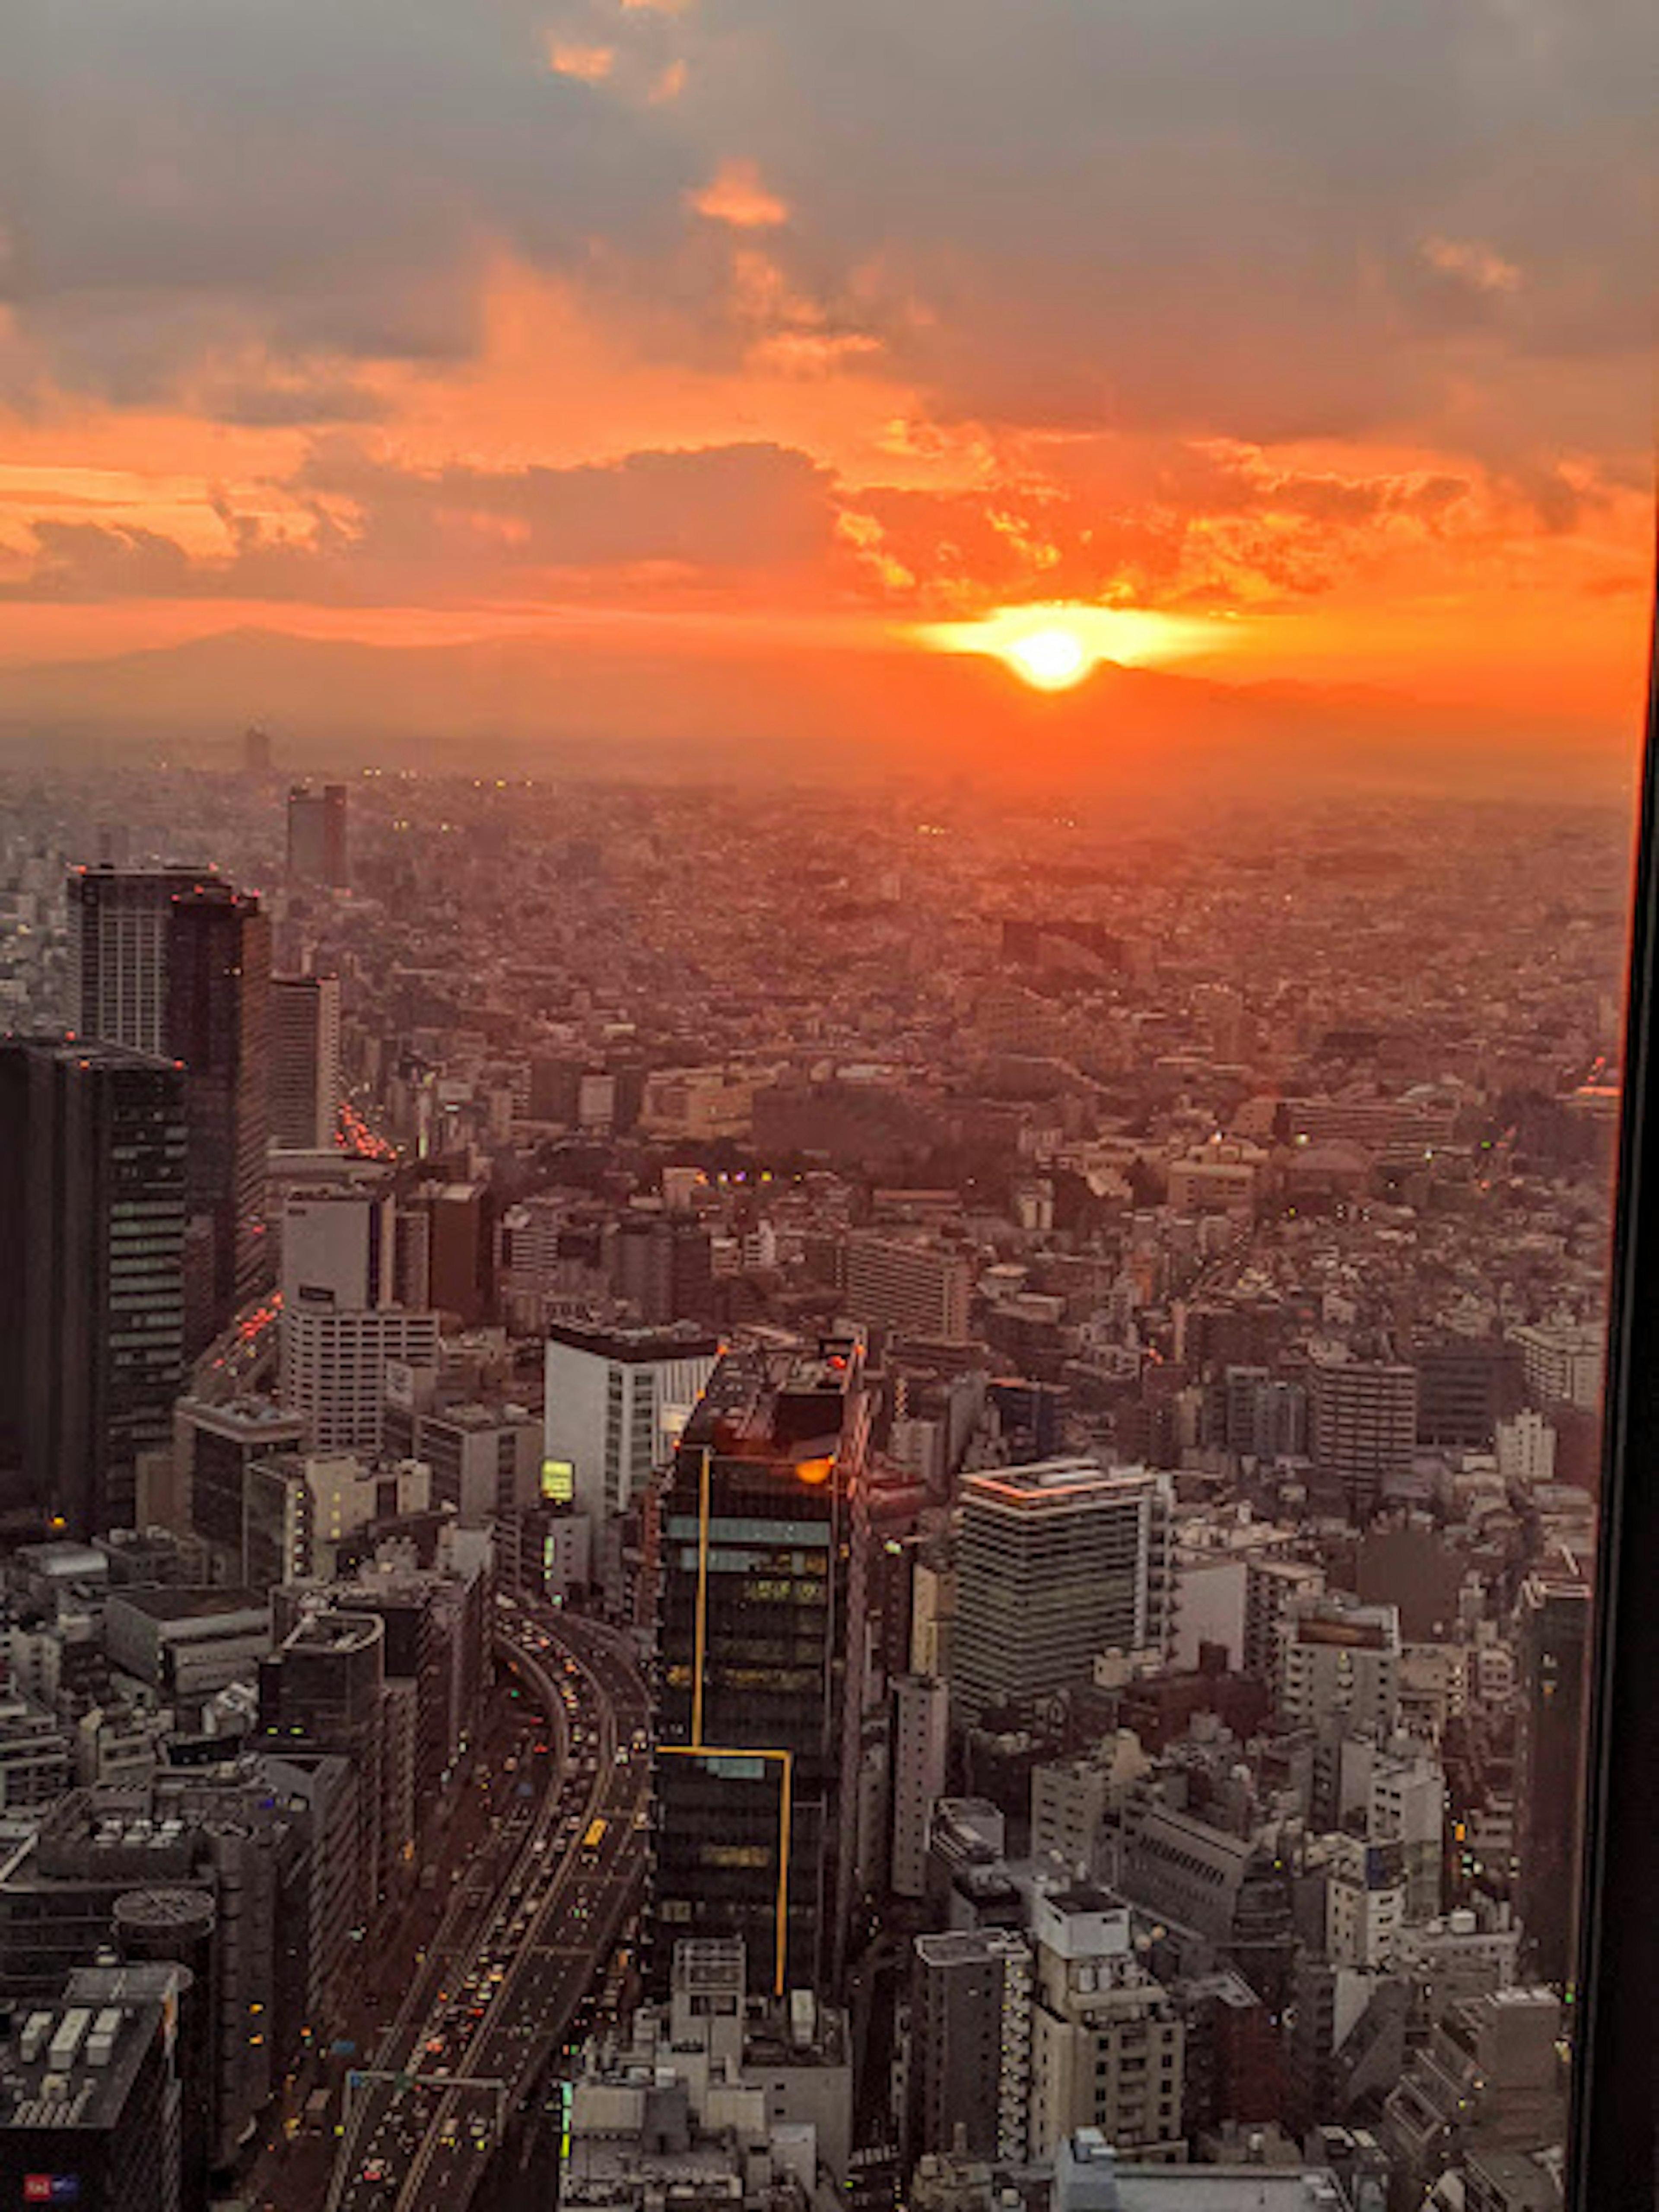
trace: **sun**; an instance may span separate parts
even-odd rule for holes
[[[1002,649],[1001,657],[1024,681],[1036,688],[1054,690],[1070,688],[1089,673],[1095,658],[1078,632],[1064,627],[1048,626],[1012,638]]]
[[[1103,667],[1133,668],[1181,662],[1236,647],[1242,626],[1232,618],[1166,614],[1161,611],[1059,600],[1042,604],[1028,602],[988,611],[975,619],[919,625],[905,633],[911,640],[937,653],[981,654],[998,659],[1024,683],[1039,690],[1059,692],[1076,687]]]

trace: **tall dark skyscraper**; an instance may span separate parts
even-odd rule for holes
[[[340,1104],[341,994],[338,977],[314,975],[272,976],[269,1042],[270,1141],[287,1150],[326,1149],[333,1141]]]
[[[294,786],[289,796],[287,823],[287,872],[289,882],[344,889],[349,882],[346,787],[331,783],[316,791],[307,785]]]
[[[1516,1729],[1515,1790],[1516,1845],[1518,1865],[1516,1902],[1527,1954],[1539,1979],[1563,1983],[1573,1976],[1577,1931],[1578,1861],[1582,1838],[1582,1802],[1592,1589],[1588,1564],[1559,1552],[1532,1571],[1521,1589],[1518,1605],[1521,1701]]]
[[[204,1222],[202,1277],[193,1297],[188,1352],[198,1352],[270,1279],[264,1206],[269,1117],[267,1032],[270,990],[270,932],[257,898],[211,881],[179,893],[173,901],[168,934],[166,1033],[168,1048],[187,1069],[189,1213],[193,1222]]]
[[[182,866],[137,872],[104,864],[72,870],[66,882],[70,925],[70,983],[67,1023],[77,1035],[152,1053],[167,1051],[168,939],[174,899],[213,879],[211,869]]]
[[[76,1536],[131,1523],[138,1455],[167,1442],[183,1370],[183,1252],[186,1200],[185,1076],[173,1061],[115,1046],[59,1039],[0,1038],[0,1509],[24,1518],[58,1519]]]
[[[264,1184],[269,1116],[267,1059],[270,983],[270,927],[257,900],[203,868],[127,872],[102,868],[76,870],[68,879],[72,958],[71,1020],[77,1035],[175,1058],[186,1068],[189,1129],[186,1353],[196,1354],[269,1279],[263,1231]]]
[[[661,1704],[656,1756],[657,1854],[653,1906],[653,1940],[664,1970],[673,1943],[684,1936],[741,1936],[752,1982],[762,1990],[827,1985],[837,1972],[842,1834],[842,1717],[849,1627],[848,1564],[854,1499],[864,1464],[866,1411],[860,1385],[862,1346],[852,1338],[793,1350],[729,1355],[720,1363],[678,1447],[662,1502]]]

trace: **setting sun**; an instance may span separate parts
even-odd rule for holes
[[[1200,659],[1207,653],[1238,645],[1245,625],[1231,617],[1173,616],[1146,610],[1094,605],[1082,601],[1006,606],[974,620],[921,625],[908,635],[936,652],[985,655],[1000,661],[1024,683],[1035,689],[1058,692],[1076,687],[1103,664],[1133,666]]]
[[[1081,639],[1072,630],[1052,626],[1030,632],[1014,640],[1003,648],[1001,656],[1024,680],[1038,688],[1051,690],[1066,689],[1083,679],[1092,665],[1091,655]]]

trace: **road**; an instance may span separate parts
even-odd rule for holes
[[[545,1607],[501,1606],[497,1649],[549,1719],[549,1742],[560,1746],[552,1781],[502,1853],[498,1885],[463,1946],[436,1948],[375,2055],[372,2082],[358,2091],[328,2197],[329,2212],[453,2212],[473,2197],[514,2117],[533,2104],[538,2084],[637,1905],[644,1863],[649,1787],[647,1693],[624,1633]],[[454,1910],[484,1905],[465,1884]],[[527,2150],[535,2130],[519,2130]]]
[[[191,1376],[191,1395],[200,1402],[223,1405],[248,1392],[274,1370],[278,1351],[281,1293],[272,1290],[241,1310],[224,1332],[210,1345],[196,1361]]]

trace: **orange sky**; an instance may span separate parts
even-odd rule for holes
[[[1335,42],[1322,0],[1083,9],[1045,1],[909,0],[901,17],[873,1],[573,0],[478,12],[362,0],[351,16],[296,0],[278,25],[156,23],[41,35],[9,94],[55,117],[0,180],[0,660],[98,656],[245,625],[411,644],[527,628],[799,649],[974,644],[981,618],[1029,605],[1115,611],[1103,651],[1222,681],[1378,684],[1489,715],[1543,714],[1612,727],[1631,714],[1643,679],[1652,534],[1647,254],[1629,185],[1651,162],[1620,0],[1513,0],[1445,34],[1440,11],[1413,0]]]

